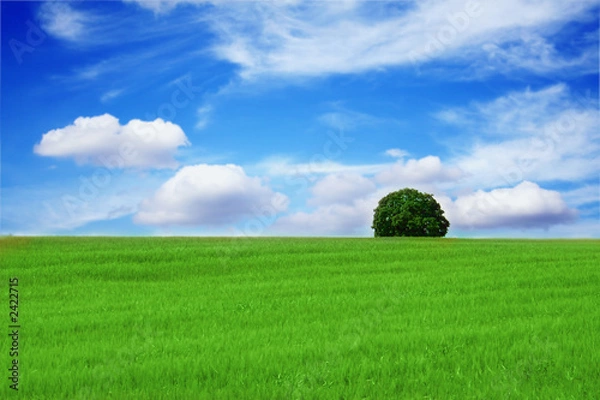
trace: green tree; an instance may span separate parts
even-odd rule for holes
[[[410,188],[406,188],[389,194],[380,200],[374,212],[373,226],[375,237],[400,236],[418,236],[441,237],[445,236],[450,225],[449,221],[444,216],[444,212],[439,204],[431,194],[426,194]]]

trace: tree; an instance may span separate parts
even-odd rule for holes
[[[390,193],[380,200],[377,207],[374,211],[373,228],[375,232],[375,237],[398,236],[418,236],[441,237],[445,236],[450,225],[449,221],[444,216],[444,212],[439,204],[431,194],[426,194],[410,188],[404,189]]]

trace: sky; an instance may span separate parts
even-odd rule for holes
[[[0,234],[27,235],[372,236],[373,209],[385,194],[408,187],[434,195],[451,224],[448,237],[600,238],[599,0],[290,0],[270,1],[218,0],[116,1],[1,1],[1,128]]]

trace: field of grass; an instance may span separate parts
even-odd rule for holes
[[[19,396],[25,399],[435,399],[595,399],[600,393],[600,241],[550,241],[435,239],[161,238],[4,238],[0,240],[0,266],[5,289],[4,337],[1,350],[4,375],[0,398],[9,396],[9,277],[19,277]]]

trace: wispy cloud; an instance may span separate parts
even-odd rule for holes
[[[600,154],[600,117],[598,113],[598,101],[581,93],[573,93],[566,84],[558,84],[535,91],[530,89],[504,95],[486,103],[474,103],[465,108],[443,110],[438,116],[443,121],[457,127],[471,137],[471,145],[461,150],[451,162],[467,174],[465,182],[473,187],[497,187],[529,180],[536,182],[568,181],[577,182],[597,176],[597,159]]]
[[[101,96],[100,100],[104,103],[108,102],[120,96],[124,93],[124,89],[114,89],[106,92]]]
[[[108,175],[93,174],[80,176],[77,181],[63,180],[60,185],[47,184],[38,186],[23,186],[12,188],[3,188],[3,201],[2,226],[4,230],[19,231],[42,235],[73,231],[95,222],[113,220],[134,214],[140,202],[152,193],[152,188],[161,183],[153,176],[147,176],[143,180],[135,173],[111,171]]]
[[[565,76],[574,71],[580,73],[593,73],[597,67],[598,59],[598,49],[595,43],[590,42],[579,48],[574,49],[578,54],[567,56],[558,51],[551,41],[537,34],[527,32],[516,40],[503,43],[489,42],[482,46],[483,56],[472,65],[472,70],[481,74],[500,72],[506,74],[519,69],[542,75],[551,73],[557,76]]]
[[[70,75],[64,77],[68,82],[91,81],[109,77],[122,84],[131,83],[131,75],[123,76],[123,71],[136,71],[134,78],[142,79],[140,78],[156,75],[163,74],[193,57],[184,51],[187,39],[181,40],[166,40],[166,45],[162,46],[150,46],[144,50],[140,50],[133,52],[123,52],[93,63],[78,66],[72,70]],[[156,64],[156,60],[162,61]]]
[[[491,59],[504,69],[528,69],[540,72],[584,65],[588,67],[593,44],[586,45],[583,56],[559,56],[546,39],[560,26],[581,16],[591,13],[598,2],[591,0],[545,0],[534,3],[518,0],[494,2],[456,0],[452,1],[430,0],[418,2],[406,2],[394,12],[382,13],[376,12],[385,2],[356,1],[344,3],[345,7],[337,7],[335,2],[317,2],[308,7],[300,7],[296,4],[264,3],[246,3],[228,8],[222,5],[219,9],[227,18],[222,18],[212,26],[220,38],[220,43],[213,48],[217,56],[242,67],[241,76],[250,79],[266,75],[289,76],[316,76],[345,73],[355,73],[397,66],[414,66],[438,59],[451,60],[474,66],[482,59]]]
[[[401,149],[395,148],[390,149],[386,150],[384,154],[390,157],[397,158],[403,158],[409,155],[410,154],[406,151]]]
[[[368,125],[373,125],[385,122],[392,122],[372,115],[359,112],[345,108],[339,103],[332,104],[334,110],[321,114],[318,118],[319,122],[326,127],[340,132],[352,130]]]
[[[105,7],[97,2],[43,2],[38,9],[38,17],[43,28],[50,34],[63,40],[62,44],[73,50],[83,52],[68,63],[67,67],[53,77],[67,88],[77,88],[98,82],[103,79],[111,79],[112,86],[122,87],[126,86],[132,90],[144,87],[180,67],[185,63],[193,60],[204,64],[209,56],[206,48],[208,44],[210,32],[202,22],[201,15],[192,13],[182,13],[172,17],[157,17],[138,12],[134,12],[126,7]],[[95,57],[85,57],[92,52]]]
[[[309,2],[297,1],[276,2],[183,0],[150,2],[131,0],[156,13],[153,24],[143,23],[144,18],[135,18],[122,12],[115,15],[95,14],[92,9],[61,3],[48,3],[40,8],[40,14],[56,35],[90,46],[109,44],[119,49],[122,44],[143,43],[146,50],[113,52],[109,58],[76,66],[65,80],[70,81],[92,81],[109,76],[116,80],[123,80],[120,70],[138,70],[137,77],[163,74],[184,63],[205,61],[211,57],[239,66],[239,75],[247,81],[287,78],[292,79],[328,76],[334,74],[352,74],[398,67],[437,69],[463,71],[460,77],[470,79],[492,74],[523,70],[541,74],[551,73],[585,72],[597,66],[597,37],[592,36],[571,45],[570,52],[560,52],[552,41],[557,30],[569,21],[586,18],[592,11],[598,0],[542,0],[535,4],[521,0],[490,2],[479,0],[439,0],[394,2],[362,0]],[[178,4],[196,4],[197,12],[176,13]],[[171,15],[177,13],[177,23],[172,25]],[[436,60],[444,60],[444,66],[436,65]]]
[[[258,171],[262,171],[269,176],[305,176],[309,177],[313,175],[321,175],[333,173],[345,173],[350,172],[364,174],[373,174],[379,172],[387,167],[387,164],[365,164],[349,165],[333,161],[296,162],[290,157],[271,156],[257,163],[255,167]]]
[[[213,112],[213,107],[209,105],[205,105],[198,108],[197,113],[197,121],[195,127],[200,130],[205,129],[208,124],[210,120],[211,113]]]
[[[150,10],[159,15],[167,13],[172,10],[180,4],[203,4],[210,3],[212,0],[150,0],[123,0],[124,2],[129,3],[137,3],[141,6]]]
[[[82,11],[74,9],[69,3],[48,1],[43,3],[40,7],[38,13],[38,17],[44,30],[55,37],[69,41],[75,42],[83,39],[87,34],[86,25],[92,18]]]

